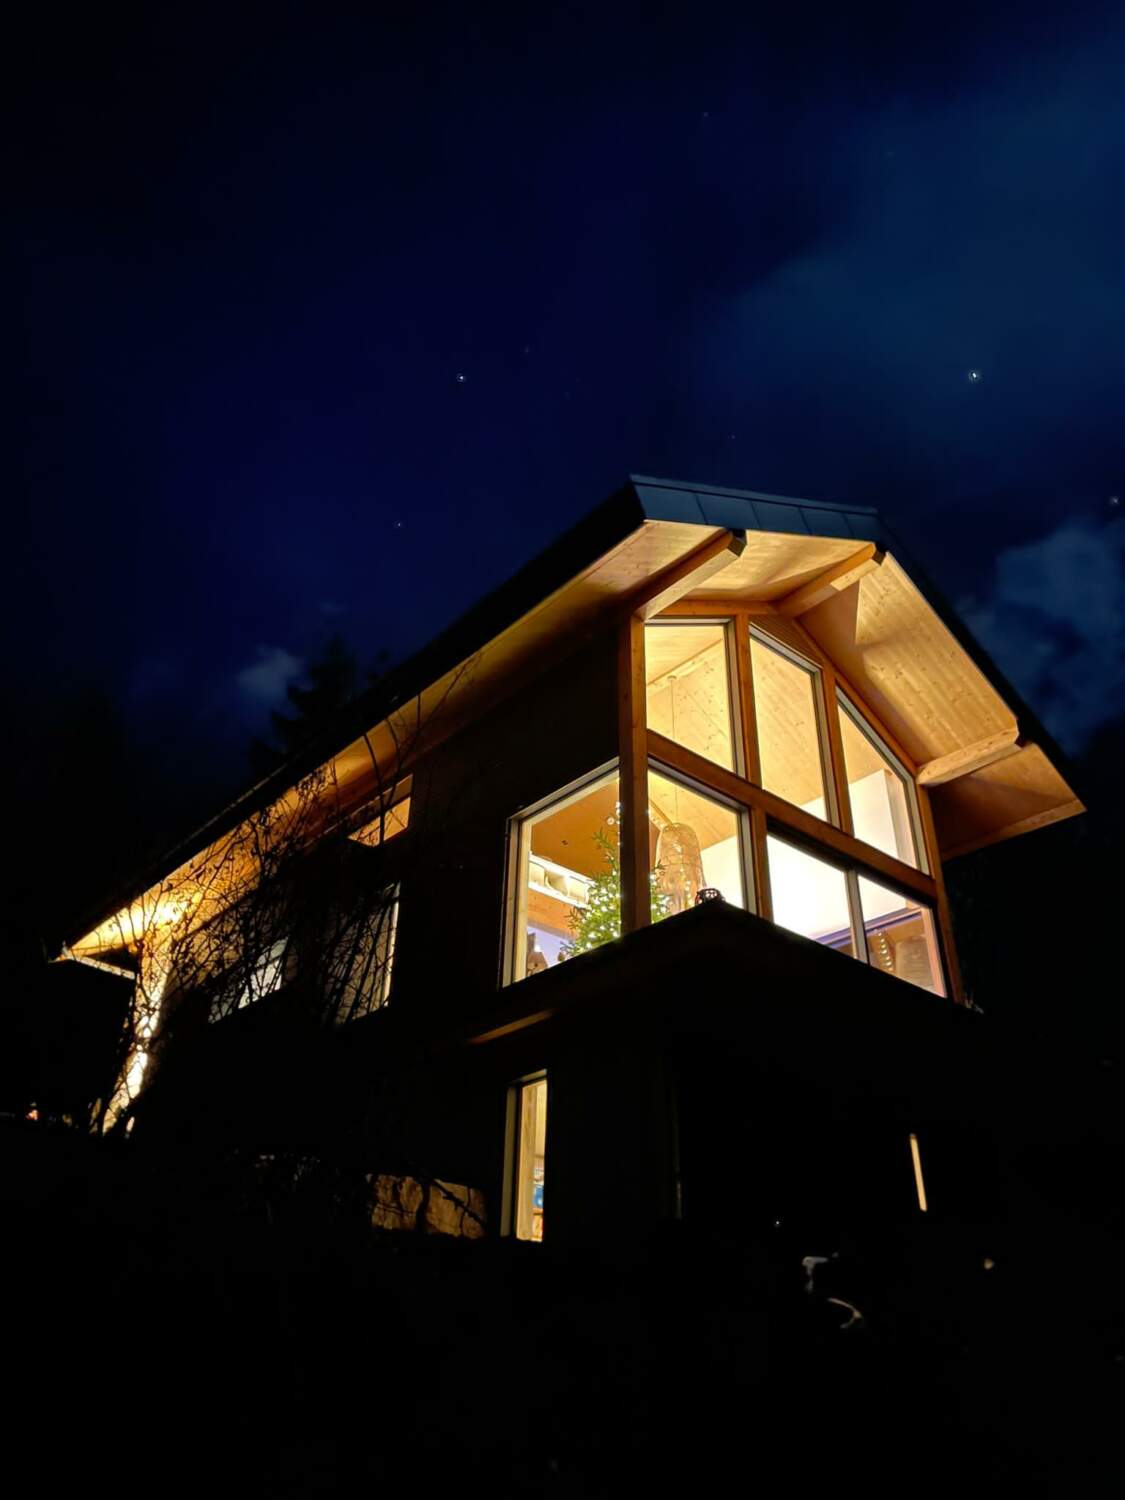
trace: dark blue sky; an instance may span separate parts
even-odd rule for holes
[[[23,461],[9,561],[12,674],[29,710],[89,680],[110,688],[138,735],[178,767],[188,759],[244,770],[240,742],[283,680],[336,628],[365,656],[410,650],[618,485],[630,470],[881,505],[1064,741],[1077,748],[1125,703],[1125,528],[1116,521],[1125,498],[1125,15],[1119,6],[1002,5],[768,12],[737,8],[418,6],[402,21],[334,6],[150,7],[71,24],[62,12],[42,20],[19,63],[16,169],[9,187],[23,336],[17,442]]]

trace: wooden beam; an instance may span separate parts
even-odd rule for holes
[[[917,779],[920,786],[941,785],[978,770],[1014,754],[1021,748],[1018,724],[1014,724],[966,747],[926,762],[918,768]]]
[[[948,861],[977,851],[1026,833],[1031,832],[1085,812],[1086,806],[1080,799],[1073,799],[1038,813],[991,831],[987,834],[953,847],[944,853],[944,859]]]
[[[834,671],[829,665],[821,669],[824,704],[826,748],[828,752],[829,768],[839,825],[846,834],[854,836],[854,830],[837,694],[837,685]]]
[[[767,835],[768,831],[766,815],[761,809],[752,808],[749,813],[751,841],[751,857],[754,886],[755,908],[757,915],[769,921],[773,920],[772,894],[769,879],[768,866]]]
[[[724,530],[703,544],[664,572],[649,580],[630,601],[631,607],[643,621],[652,618],[713,577],[742,554],[746,546],[745,533]]]
[[[760,785],[762,777],[750,652],[750,640],[746,620],[734,620],[732,627],[735,637],[734,661],[743,756],[742,771],[748,780]]]
[[[619,740],[620,859],[622,933],[628,933],[650,923],[647,761],[647,714],[643,620],[632,614],[620,623],[618,641],[618,718]]]
[[[775,606],[767,601],[742,599],[735,594],[694,596],[682,598],[667,606],[661,613],[666,617],[724,618],[738,616],[766,616],[776,614]]]
[[[928,790],[923,785],[916,789],[925,847],[937,890],[936,907],[950,997],[960,1004],[965,1002],[965,994],[956,943],[951,911],[944,879],[943,867]]]
[[[776,612],[784,616],[795,617],[805,613],[853,584],[882,563],[885,554],[870,542],[848,557],[828,568],[818,576],[775,602]]]

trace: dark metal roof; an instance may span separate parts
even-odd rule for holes
[[[731,529],[841,538],[878,542],[881,523],[874,508],[817,502],[759,492],[700,485],[631,475],[631,485],[648,519],[688,522]]]

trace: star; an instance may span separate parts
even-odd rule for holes
[[[458,372],[455,378],[457,384],[464,384],[466,381],[466,376],[463,372]]]

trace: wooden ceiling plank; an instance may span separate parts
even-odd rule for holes
[[[1057,806],[1004,826],[992,829],[978,837],[943,851],[943,860],[948,861],[1052,824],[1083,813],[1087,810],[1080,799],[1072,799]]]

